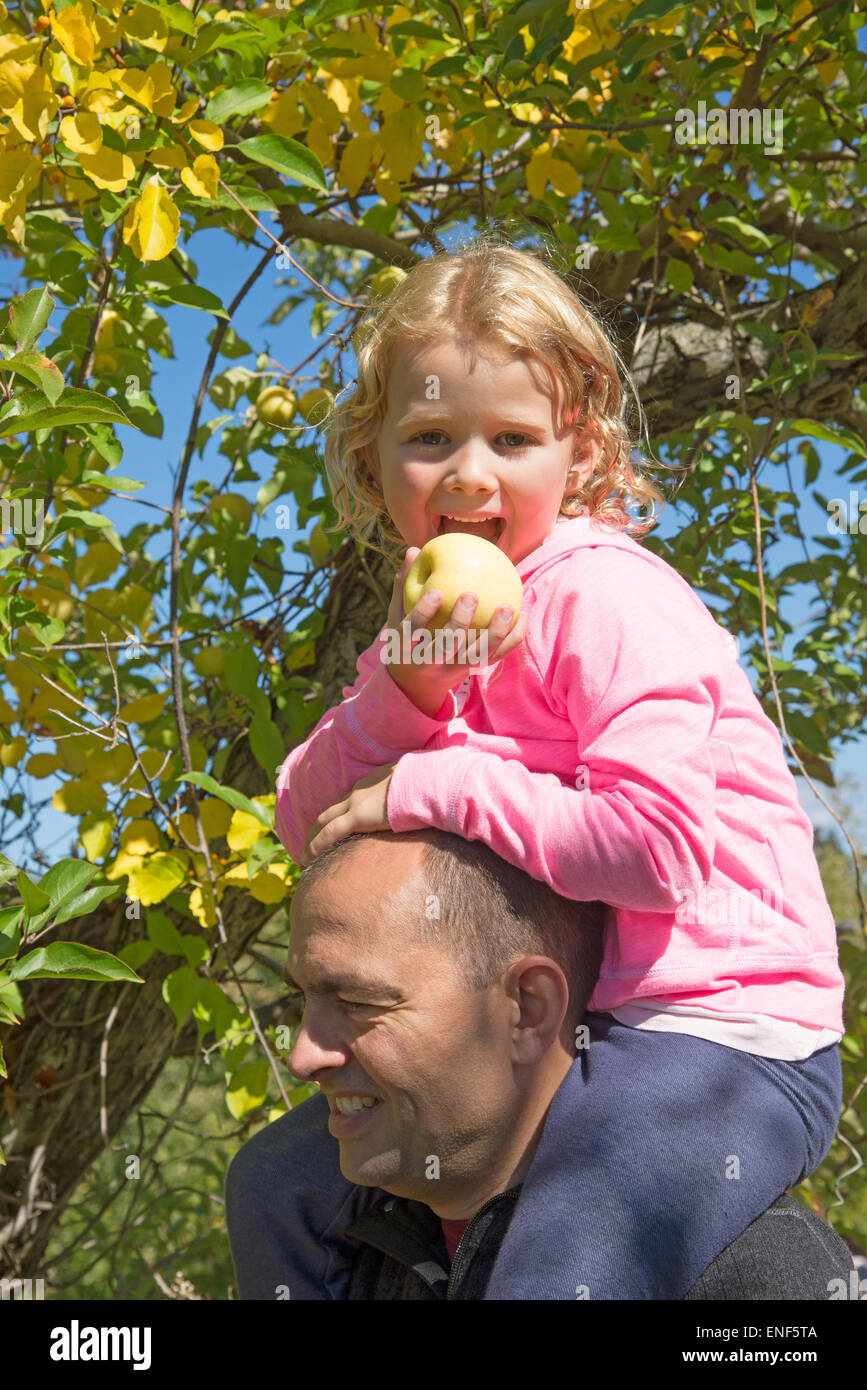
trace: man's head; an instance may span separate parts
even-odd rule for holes
[[[427,1202],[442,1215],[471,1214],[487,1196],[522,1178],[549,1104],[574,1056],[574,1034],[596,982],[602,953],[603,904],[571,901],[499,858],[486,845],[430,829],[399,834],[384,831],[348,837],[319,856],[300,878],[292,903],[289,975],[305,996],[304,1018],[289,1062],[296,1077],[319,1082],[331,1105],[330,1131],[339,1140],[341,1169],[347,1179]],[[347,1115],[351,1096],[373,1103]]]

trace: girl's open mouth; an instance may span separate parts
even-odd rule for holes
[[[494,544],[498,544],[505,528],[505,521],[503,517],[490,517],[483,521],[457,520],[446,515],[440,515],[437,533],[439,535],[457,533],[475,535],[487,540]]]

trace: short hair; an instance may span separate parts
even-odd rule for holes
[[[569,985],[569,1002],[563,1025],[573,1031],[584,1015],[599,974],[603,950],[605,903],[565,898],[544,883],[503,859],[481,840],[472,841],[433,827],[396,834],[390,831],[358,832],[330,846],[305,869],[296,884],[308,886],[335,872],[350,855],[359,852],[360,841],[404,839],[423,842],[422,870],[439,915],[430,916],[420,910],[416,924],[416,936],[452,952],[460,962],[465,986],[471,991],[486,988],[502,975],[512,961],[526,954],[547,955],[561,967]]]

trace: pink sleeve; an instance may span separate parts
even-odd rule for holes
[[[529,771],[521,762],[462,745],[407,753],[394,770],[388,794],[388,822],[396,832],[433,825],[471,840],[481,839],[503,858],[573,900],[600,900],[620,908],[665,912],[675,910],[685,889],[695,890],[709,878],[715,843],[715,774],[709,743],[727,681],[726,659],[710,619],[693,594],[637,556],[600,548],[575,552],[549,602],[538,604],[526,638],[553,711],[569,719],[575,731],[579,787],[553,773]]]
[[[325,713],[305,741],[292,750],[278,771],[274,829],[293,859],[298,862],[314,822],[323,811],[344,798],[361,778],[378,766],[396,761],[405,751],[420,748],[454,715],[454,697],[449,693],[436,719],[424,715],[405,695],[390,676],[379,655],[383,642],[384,627],[373,643],[357,660],[358,680],[343,690],[343,702]]]

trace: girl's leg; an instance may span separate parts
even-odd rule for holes
[[[228,1236],[241,1300],[270,1300],[281,1299],[322,1300],[344,1299],[356,1246],[339,1235],[348,1222],[381,1194],[380,1189],[355,1186],[342,1176],[339,1166],[339,1146],[327,1129],[329,1106],[324,1096],[316,1095],[263,1129],[244,1144],[229,1165],[225,1189]]]
[[[591,1042],[572,1067],[556,1095],[485,1295],[486,1299],[682,1299],[713,1260],[784,1191],[796,1185],[818,1166],[830,1148],[840,1114],[842,1078],[838,1048],[832,1046],[799,1063],[762,1058],[688,1035],[631,1029],[607,1014],[587,1014]]]

